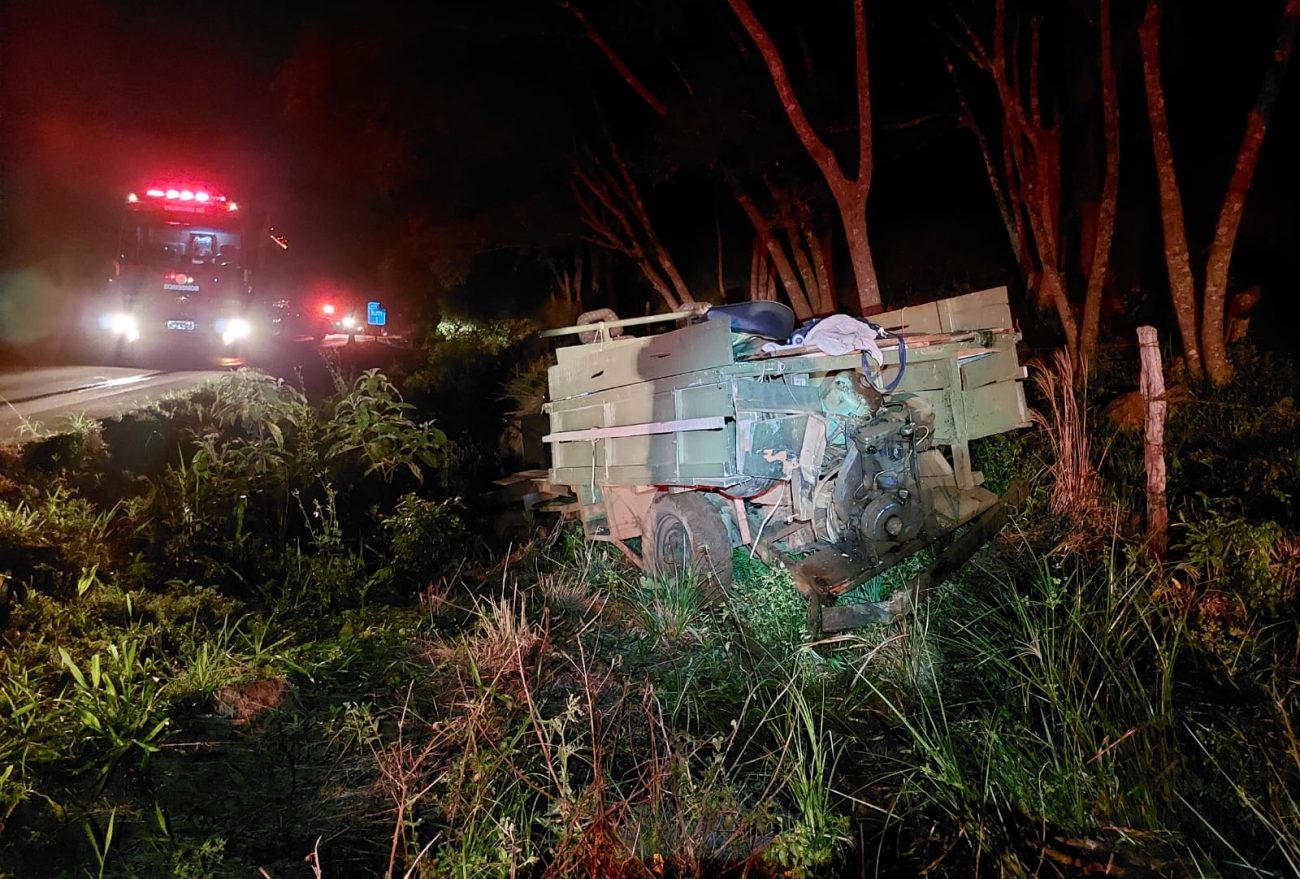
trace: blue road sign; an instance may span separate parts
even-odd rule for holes
[[[367,324],[374,326],[384,326],[386,323],[386,311],[382,306],[381,302],[377,301],[369,301],[367,304]]]

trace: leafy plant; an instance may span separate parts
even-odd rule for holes
[[[141,655],[141,640],[126,636],[120,643],[109,644],[103,654],[95,652],[84,670],[64,647],[57,648],[63,664],[72,677],[71,704],[85,739],[98,754],[99,776],[102,784],[122,759],[132,752],[139,752],[139,765],[144,766],[156,751],[169,725],[159,668]]]
[[[784,772],[788,795],[794,803],[794,822],[774,837],[765,852],[765,858],[784,868],[785,874],[800,879],[813,875],[816,870],[827,865],[851,841],[848,835],[849,819],[835,810],[832,800],[831,787],[839,748],[825,730],[819,712],[815,712],[805,696],[793,682],[785,691],[788,702],[789,746],[784,755],[788,764]]]
[[[642,576],[638,588],[629,599],[629,613],[644,633],[647,641],[656,646],[671,649],[702,641],[708,633],[712,619],[701,589],[701,574],[688,568],[678,574],[658,577]]]
[[[438,583],[466,563],[466,547],[469,537],[463,518],[463,508],[458,498],[436,501],[423,499],[413,494],[405,494],[398,502],[394,511],[383,519],[382,525],[388,540],[389,550],[377,577],[383,580],[394,580],[418,588]]]
[[[446,436],[429,422],[414,423],[409,414],[414,407],[404,401],[396,388],[379,370],[371,369],[358,377],[350,390],[339,399],[325,428],[324,439],[329,459],[337,459],[356,453],[363,460],[366,474],[378,472],[384,479],[390,479],[396,470],[405,468],[418,480],[423,480],[422,464],[436,471],[441,471],[440,453],[446,449]]]
[[[1202,498],[1206,511],[1181,517],[1183,561],[1179,569],[1191,581],[1178,597],[1186,604],[1191,616],[1190,634],[1195,644],[1218,658],[1230,672],[1251,667],[1264,656],[1260,638],[1295,593],[1295,574],[1284,555],[1289,544],[1280,526],[1274,522],[1253,524],[1225,512],[1213,501]]]
[[[790,574],[783,568],[769,568],[760,561],[750,557],[747,551],[740,549],[733,554],[733,582],[730,592],[733,605],[753,636],[765,647],[779,656],[789,656],[805,636],[807,621],[807,599],[798,591]]]
[[[305,547],[302,543],[286,548],[284,575],[280,581],[268,583],[262,592],[270,605],[277,609],[315,613],[362,605],[374,582],[358,547],[354,549],[345,536],[339,516],[333,486],[326,484],[324,488],[324,500],[315,500],[310,514],[299,504],[310,534]]]
[[[63,719],[60,707],[49,691],[49,684],[38,672],[7,651],[0,659],[0,768],[0,830],[4,827],[8,817],[36,791],[36,780],[33,774],[34,765],[62,758],[61,744]]]

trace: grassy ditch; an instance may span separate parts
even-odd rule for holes
[[[646,579],[604,546],[586,544],[573,529],[526,522],[521,539],[502,545],[487,536],[455,475],[466,454],[412,409],[382,375],[368,372],[316,405],[280,384],[239,376],[121,424],[96,427],[9,454],[0,483],[0,569],[5,592],[0,692],[0,875],[21,876],[413,876],[1012,875],[1291,875],[1300,869],[1300,748],[1295,733],[1297,539],[1285,495],[1300,469],[1269,445],[1268,500],[1238,498],[1213,460],[1214,429],[1282,436],[1287,388],[1208,396],[1170,422],[1175,550],[1163,565],[1144,553],[1126,479],[1140,449],[1093,418],[1092,455],[1053,448],[1049,439],[1086,435],[1072,428],[997,438],[975,450],[991,484],[1022,475],[1035,487],[1004,533],[906,623],[815,640],[804,630],[805,610],[787,575],[737,553],[737,582],[724,606],[706,604],[696,581]],[[1251,393],[1270,413],[1233,427],[1194,414]],[[876,599],[906,577],[905,569],[860,591]],[[1040,405],[1040,411],[1088,412],[1102,401],[1078,397],[1079,407]],[[1059,380],[1041,394],[1076,394]],[[1061,493],[1087,490],[1086,504]]]

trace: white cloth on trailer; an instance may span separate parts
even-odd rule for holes
[[[830,355],[840,355],[855,351],[866,351],[878,365],[883,363],[883,356],[875,341],[881,334],[870,324],[845,314],[835,314],[816,323],[802,340],[802,346],[817,348]],[[779,351],[799,346],[770,343],[763,346],[763,351]]]

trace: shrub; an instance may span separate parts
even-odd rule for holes
[[[446,436],[430,422],[416,423],[410,416],[413,406],[403,400],[396,387],[376,369],[370,369],[357,378],[352,387],[335,403],[332,415],[324,424],[325,459],[329,463],[341,462],[354,455],[359,457],[366,474],[378,473],[387,481],[399,469],[405,468],[418,480],[423,480],[422,465],[437,473],[444,472],[442,454],[446,448]]]
[[[84,666],[77,663],[65,648],[59,647],[59,654],[72,679],[70,706],[80,726],[83,740],[92,748],[92,765],[98,765],[101,785],[124,757],[137,751],[140,766],[147,764],[150,755],[156,752],[169,723],[161,680],[162,667],[142,650],[142,640],[128,635],[119,643],[109,644],[104,654],[95,653]]]
[[[767,649],[779,657],[788,657],[805,637],[808,613],[807,599],[798,591],[791,576],[785,568],[770,568],[750,556],[747,550],[739,549],[733,553],[733,582],[731,590],[732,601],[740,618],[747,626],[749,632]]]
[[[394,511],[382,519],[382,526],[388,541],[388,553],[376,579],[395,582],[418,590],[440,583],[467,565],[469,534],[462,517],[463,508],[458,498],[436,501],[423,499],[413,494],[405,494],[398,502]]]
[[[1230,673],[1255,667],[1258,662],[1269,657],[1264,640],[1274,630],[1279,616],[1295,595],[1294,539],[1287,539],[1281,527],[1275,522],[1252,524],[1223,510],[1216,502],[1202,499],[1206,510],[1182,517],[1181,572],[1190,582],[1183,587],[1175,586],[1174,595],[1191,614],[1190,634],[1195,644],[1222,662]]]

